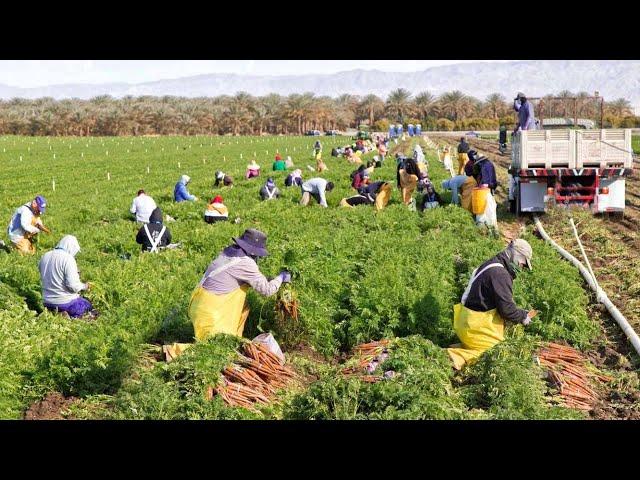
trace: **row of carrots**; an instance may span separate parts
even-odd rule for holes
[[[353,348],[353,354],[351,358],[356,358],[356,362],[355,366],[346,367],[341,370],[342,375],[349,377],[356,377],[360,380],[369,383],[375,383],[383,379],[383,376],[377,375],[366,374],[367,367],[382,354],[386,351],[390,343],[386,338],[381,340],[358,345]]]
[[[547,343],[539,350],[538,357],[541,365],[548,370],[548,376],[552,383],[556,387],[565,406],[586,411],[593,410],[600,399],[598,392],[592,388],[591,384],[594,379],[604,382],[612,381],[610,377],[586,370],[587,358],[576,350],[568,346],[555,343]]]
[[[286,387],[289,382],[297,377],[296,373],[277,356],[262,344],[249,342],[243,345],[243,351],[234,362],[224,368],[222,372],[221,380],[216,387],[207,387],[207,398],[211,399],[218,394],[228,406],[243,407],[255,411],[255,404],[268,404],[275,395],[277,389]]]

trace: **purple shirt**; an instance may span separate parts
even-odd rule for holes
[[[255,261],[246,255],[242,256],[227,256],[224,251],[210,264],[205,273],[206,278],[202,284],[203,288],[208,291],[215,294],[226,294],[244,285],[248,284],[259,293],[265,296],[270,296],[276,293],[281,286],[282,280],[279,275],[270,281],[261,273]],[[216,274],[210,276],[208,275],[229,262],[234,262],[232,265]]]
[[[535,120],[534,116],[533,105],[528,100],[523,106],[517,99],[514,103],[514,110],[518,113],[518,117],[519,121],[518,124],[522,130],[528,130],[535,129]]]

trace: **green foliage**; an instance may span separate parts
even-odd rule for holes
[[[453,371],[446,352],[420,336],[414,336],[395,340],[391,347],[391,358],[379,367],[380,372],[391,370],[396,371],[396,376],[373,384],[364,383],[355,379],[348,379],[340,376],[337,368],[328,371],[306,391],[295,396],[285,408],[284,417],[290,419],[335,419],[339,420],[354,419],[462,419],[468,416],[464,403],[452,385]]]
[[[54,230],[52,235],[40,235],[36,257],[21,257],[0,251],[0,326],[3,348],[0,352],[0,418],[19,418],[28,405],[51,390],[93,399],[108,395],[116,418],[253,418],[257,415],[244,410],[225,408],[219,400],[205,401],[203,387],[213,381],[236,344],[220,338],[198,345],[172,364],[139,365],[149,343],[193,342],[193,329],[186,312],[190,294],[211,260],[246,228],[255,227],[267,232],[270,255],[258,262],[262,273],[272,278],[284,267],[291,269],[300,307],[300,329],[289,333],[287,325],[276,325],[273,308],[276,297],[265,298],[252,291],[247,296],[251,311],[244,333],[248,337],[271,330],[278,340],[291,334],[329,358],[357,343],[385,337],[412,337],[397,342],[399,369],[407,374],[372,386],[339,377],[333,369],[321,369],[321,380],[283,405],[283,412],[264,412],[262,417],[321,418],[467,418],[489,414],[463,408],[446,356],[439,349],[455,341],[451,316],[474,268],[504,248],[504,243],[477,230],[469,213],[453,205],[420,213],[408,212],[395,188],[389,205],[379,213],[367,205],[351,209],[337,209],[340,199],[353,194],[348,177],[354,166],[341,159],[325,157],[329,170],[321,175],[337,185],[328,195],[329,208],[299,207],[300,189],[283,187],[280,200],[260,203],[257,192],[268,175],[281,187],[287,172],[267,172],[277,148],[303,169],[305,178],[319,175],[304,168],[314,164],[311,148],[315,139],[299,137],[256,137],[64,138],[56,139],[0,137],[1,179],[10,186],[0,204],[0,216],[8,219],[16,207],[38,194],[45,194],[50,205],[43,221]],[[582,347],[588,346],[597,332],[596,323],[584,314],[588,299],[578,274],[538,240],[528,236],[534,248],[534,272],[520,274],[513,285],[519,307],[540,309],[541,315],[526,330],[527,337],[565,340]],[[77,259],[82,279],[96,285],[87,295],[102,314],[93,323],[65,318],[43,310],[37,261],[65,234],[77,235],[82,249]],[[138,227],[130,220],[127,210],[138,188],[144,188],[176,222],[166,224],[183,249],[143,255],[134,239]],[[209,225],[203,222],[204,201],[220,193],[229,209],[231,222]],[[183,172],[193,177],[189,190],[202,199],[198,202],[172,203],[173,186]],[[255,150],[264,171],[258,180],[243,180],[245,166]],[[432,151],[425,149],[436,190],[447,175]],[[395,161],[389,160],[371,178],[395,183]],[[221,170],[235,178],[234,187],[213,189],[214,171]],[[325,150],[351,142],[345,137],[322,138]],[[398,147],[408,153],[415,139]],[[365,163],[376,153],[365,154]],[[56,190],[50,188],[55,174]]]
[[[516,420],[527,419],[562,419],[583,418],[580,413],[566,408],[549,406],[545,398],[547,387],[540,368],[535,364],[533,358],[538,344],[520,331],[520,335],[513,336],[482,355],[476,364],[472,365],[466,373],[468,377],[465,396],[470,407],[483,409],[489,413],[492,418]]]

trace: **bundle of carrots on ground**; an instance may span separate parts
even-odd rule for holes
[[[568,346],[555,343],[547,343],[538,351],[538,357],[540,364],[548,369],[548,377],[554,387],[558,389],[562,400],[565,406],[587,411],[592,410],[600,399],[598,393],[590,387],[591,380],[596,379],[603,382],[609,382],[611,378],[590,371],[586,369],[587,358],[576,350]]]
[[[385,378],[384,375],[372,375],[378,365],[384,362],[388,357],[388,352],[389,340],[384,339],[382,340],[358,345],[353,348],[353,353],[351,359],[355,359],[356,364],[354,366],[346,367],[340,372],[345,376],[352,377],[356,377],[365,382],[370,383],[375,383]]]
[[[217,387],[209,387],[207,391],[207,398],[211,400],[215,394],[220,395],[227,405],[244,407],[253,410],[254,403],[266,404],[270,402],[275,394],[277,389],[285,387],[292,379],[296,378],[295,372],[265,346],[259,343],[249,342],[243,345],[244,355],[239,355],[238,359],[223,369],[221,380]]]

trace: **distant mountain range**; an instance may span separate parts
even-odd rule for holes
[[[388,72],[373,70],[354,70],[325,75],[309,75],[263,76],[228,74],[210,74],[133,84],[122,83],[53,85],[44,87],[22,88],[0,84],[0,98],[7,99],[17,97],[28,98],[51,97],[56,99],[69,98],[88,99],[95,96],[107,94],[114,97],[150,95],[155,96],[167,95],[192,97],[230,95],[243,90],[257,97],[273,93],[284,94],[311,92],[317,95],[328,95],[334,97],[344,93],[360,95],[373,94],[384,97],[392,90],[402,87],[415,94],[426,90],[436,95],[453,90],[458,90],[481,99],[494,92],[502,93],[508,100],[512,99],[517,91],[522,91],[533,97],[564,90],[593,92],[598,91],[608,101],[624,96],[640,113],[640,61],[586,61],[582,60],[540,61],[535,60],[501,63],[480,62],[433,67],[422,71],[408,73]]]

